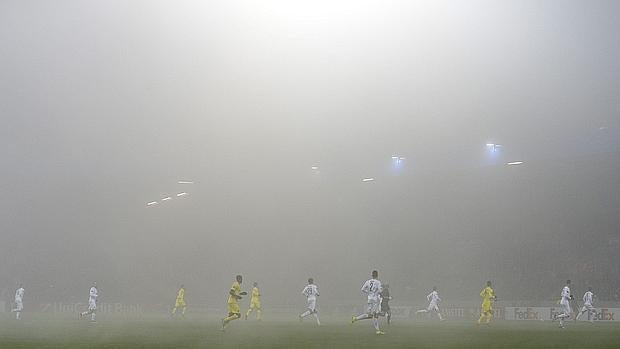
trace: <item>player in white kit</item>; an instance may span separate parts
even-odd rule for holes
[[[591,313],[595,313],[595,311],[593,305],[593,294],[592,289],[593,288],[589,287],[587,292],[584,294],[583,298],[583,302],[584,304],[581,310],[577,315],[574,320],[577,321],[581,315],[587,312],[588,312],[588,315],[590,322],[594,322],[594,320],[590,315]]]
[[[561,313],[556,315],[556,319],[558,319],[560,324],[560,328],[564,328],[564,320],[570,318],[572,311],[570,306],[570,302],[573,298],[570,289],[571,280],[567,280],[565,285],[562,290],[560,304],[562,311]]]
[[[427,313],[431,311],[434,311],[438,316],[441,322],[442,321],[444,320],[441,314],[439,307],[440,301],[441,303],[441,299],[439,296],[436,286],[434,286],[432,292],[427,295],[427,299],[429,302],[427,309],[422,309],[417,311],[416,313]]]
[[[313,278],[309,278],[307,284],[302,291],[302,294],[307,297],[307,311],[299,315],[300,322],[304,318],[312,314],[314,317],[318,326],[320,326],[320,321],[318,316],[318,312],[316,304],[319,293],[317,285],[314,284]]]
[[[16,312],[16,320],[20,320],[21,313],[23,310],[23,302],[24,292],[25,292],[23,287],[21,283],[15,293],[15,308],[11,310],[13,311],[11,312]]]
[[[382,291],[382,287],[381,283],[378,279],[378,271],[374,270],[372,273],[372,278],[366,281],[360,290],[367,295],[367,309],[366,313],[357,316],[353,316],[351,322],[353,323],[360,320],[371,319],[377,335],[382,335],[386,333],[379,329],[379,317],[381,310],[381,298],[380,294]]]
[[[90,289],[89,292],[88,310],[84,312],[80,313],[80,320],[89,314],[91,315],[91,322],[96,322],[95,317],[96,319],[96,317],[98,290],[96,286],[96,282],[93,282],[93,284]]]

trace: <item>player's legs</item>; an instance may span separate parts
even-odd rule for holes
[[[299,315],[300,319],[302,319],[312,314],[316,308],[316,299],[308,298],[307,301],[308,305],[307,310],[303,313]]]
[[[319,319],[317,310],[315,309],[312,314],[313,314],[313,315],[318,326],[322,325],[321,324]]]
[[[252,301],[246,313],[245,314],[245,319],[247,320],[249,316],[252,312],[252,311],[256,310],[258,315],[257,315],[259,318],[260,314],[260,310],[257,306],[257,303],[253,301]]]
[[[572,311],[571,311],[569,302],[565,300],[561,300],[560,304],[562,308],[562,313],[557,316],[559,320],[560,327],[564,328],[564,320],[570,318]]]
[[[584,305],[582,308],[577,314],[574,320],[577,321],[579,320],[580,316],[586,312],[588,312],[588,310],[586,306]]]
[[[483,302],[482,307],[481,315],[479,319],[478,320],[478,324],[480,324],[484,321],[485,324],[489,324],[491,320],[493,315],[493,311],[490,303]]]
[[[434,310],[437,315],[440,321],[443,321],[443,318],[441,312],[439,308],[436,304],[434,304],[432,309]]]
[[[482,306],[481,314],[477,322],[479,324],[486,320],[488,312],[489,312],[490,308],[490,304],[487,304],[485,301],[484,303],[483,301]]]
[[[250,305],[250,306],[246,313],[245,314],[245,320],[247,320],[249,316],[253,309],[252,305]]]
[[[256,306],[257,320],[262,320],[262,310],[259,302]]]
[[[352,317],[352,323],[356,322],[357,321],[369,319],[373,319],[372,308],[373,310],[373,303],[369,302],[367,305],[367,308],[365,313],[355,316]]]
[[[20,320],[22,309],[23,311],[23,304],[20,300],[19,302],[16,302],[16,307],[13,311],[17,312],[16,313],[16,320]]]
[[[381,331],[379,327],[379,323],[380,303],[378,302],[372,302],[370,305],[369,309],[369,313],[372,317],[372,323],[377,335],[381,335],[385,333]]]
[[[228,316],[222,320],[222,329],[224,329],[228,324],[228,323],[241,317],[241,312],[238,304],[236,303],[228,303]]]

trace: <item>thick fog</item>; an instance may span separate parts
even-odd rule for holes
[[[438,286],[445,300],[475,300],[485,280],[493,280],[501,299],[555,299],[565,279],[572,278],[578,291],[593,285],[601,299],[614,299],[620,291],[620,117],[620,3],[616,1],[182,1],[40,1],[0,0],[0,194],[0,287],[8,296],[21,281],[31,302],[85,301],[92,280],[98,284],[104,302],[171,303],[180,284],[186,285],[188,303],[223,306],[235,274],[243,274],[245,288],[258,280],[264,295],[264,308],[305,304],[299,292],[312,275],[321,289],[321,301],[328,304],[364,302],[358,289],[374,268],[391,287],[396,302],[422,302],[431,286]]]

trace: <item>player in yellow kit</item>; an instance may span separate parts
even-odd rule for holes
[[[174,307],[171,314],[171,318],[175,318],[174,317],[179,307],[180,309],[181,307],[181,315],[184,317],[186,311],[185,292],[184,285],[181,285],[179,290],[178,291]]]
[[[496,300],[496,296],[492,287],[491,281],[487,281],[487,286],[480,292],[480,296],[482,299],[482,310],[481,315],[478,321],[478,324],[482,324],[483,319],[485,324],[489,324],[493,316],[493,310],[492,303]]]
[[[251,295],[251,299],[250,306],[248,310],[245,315],[245,319],[247,320],[250,314],[253,310],[256,310],[257,314],[257,319],[261,321],[261,310],[260,293],[258,287],[258,283],[254,281]]]
[[[247,292],[241,292],[240,287],[242,280],[242,276],[237,274],[236,280],[232,285],[229,291],[229,295],[227,304],[228,312],[228,317],[222,319],[222,332],[228,324],[228,323],[241,317],[241,313],[238,301],[241,300],[243,295],[247,295]]]

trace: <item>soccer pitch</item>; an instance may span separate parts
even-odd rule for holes
[[[322,327],[315,327],[311,320],[300,324],[297,320],[267,319],[261,322],[250,320],[239,320],[232,322],[225,332],[220,331],[220,322],[216,319],[209,319],[189,316],[185,319],[171,320],[161,317],[147,317],[141,320],[104,317],[97,323],[67,319],[54,319],[34,316],[18,322],[4,316],[0,323],[0,348],[215,348],[422,348],[618,348],[620,344],[620,329],[617,324],[603,323],[569,323],[566,329],[560,329],[552,322],[498,322],[489,327],[477,327],[473,322],[451,321],[447,322],[402,320],[396,321],[390,326],[383,325],[387,333],[383,336],[376,336],[370,322],[348,323],[346,318],[324,318]]]

